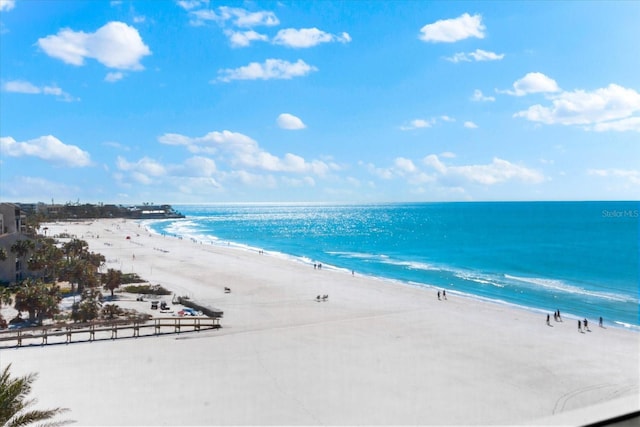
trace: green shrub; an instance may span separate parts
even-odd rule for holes
[[[142,283],[147,282],[141,278],[138,274],[134,273],[123,273],[122,275],[121,284]]]
[[[124,287],[124,291],[130,293],[144,294],[161,295],[171,295],[170,291],[160,285],[154,285],[146,284],[144,285],[131,285]]]

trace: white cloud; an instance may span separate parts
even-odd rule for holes
[[[124,157],[118,156],[116,164],[117,168],[122,171],[129,172],[130,176],[137,182],[146,185],[154,184],[154,178],[159,178],[165,176],[168,170],[160,163],[148,157],[144,157],[136,162],[128,162]]]
[[[640,132],[640,117],[632,117],[624,119],[606,122],[597,123],[589,128],[588,129],[598,132],[613,131],[633,131]]]
[[[42,93],[42,89],[38,87],[27,81],[17,80],[13,81],[10,81],[3,84],[3,90],[7,92],[21,93],[26,94],[38,94]]]
[[[318,160],[307,161],[296,154],[288,153],[281,157],[272,154],[262,149],[255,140],[245,135],[225,130],[221,132],[211,132],[203,136],[194,138],[178,134],[166,134],[159,137],[159,142],[164,144],[185,146],[191,153],[204,152],[218,155],[217,159],[235,167],[244,167],[273,172],[304,173],[310,173],[322,176],[333,170],[339,170],[339,165]]]
[[[0,12],[8,11],[12,10],[15,6],[15,0],[0,0]]]
[[[294,63],[278,59],[268,59],[263,63],[252,62],[248,65],[234,69],[227,69],[219,70],[219,74],[218,81],[227,82],[234,80],[258,80],[281,79],[289,79],[306,75],[318,69],[308,64],[301,59]]]
[[[425,119],[415,119],[411,121],[406,125],[401,126],[400,129],[404,131],[430,127],[435,123],[435,119],[423,120]]]
[[[447,166],[439,159],[437,155],[430,155],[423,158],[423,163],[437,172],[439,176],[438,179],[443,182],[457,186],[462,182],[467,182],[484,185],[493,185],[510,181],[519,181],[536,184],[544,181],[544,177],[539,171],[521,166],[499,158],[494,158],[490,164],[478,165],[452,166]]]
[[[121,72],[109,72],[105,77],[104,81],[112,83],[121,80],[124,76],[125,75]]]
[[[92,58],[109,68],[128,70],[140,70],[144,68],[139,62],[143,57],[151,54],[150,49],[144,43],[137,30],[121,22],[114,21],[108,23],[93,33],[77,32],[67,28],[60,30],[57,35],[50,35],[39,39],[37,44],[47,55],[61,60],[66,63],[78,66],[84,65],[85,58]]]
[[[195,156],[188,159],[184,162],[184,168],[185,175],[191,176],[206,177],[211,177],[217,170],[215,161],[209,158],[199,156]]]
[[[394,164],[394,165],[397,169],[397,170],[401,171],[405,173],[413,173],[417,171],[417,169],[415,165],[412,160],[405,158],[400,157],[395,159]]]
[[[250,12],[244,9],[223,6],[219,8],[221,19],[227,20],[231,20],[235,26],[242,27],[269,26],[274,26],[280,23],[274,12],[266,11]]]
[[[462,52],[454,54],[452,57],[446,57],[445,59],[452,62],[457,63],[462,61],[466,62],[477,61],[491,61],[500,60],[504,58],[505,54],[497,54],[493,52],[485,51],[480,49],[476,49],[476,51],[467,53]]]
[[[283,129],[292,130],[297,130],[306,128],[306,126],[301,119],[295,116],[288,113],[283,113],[278,116],[277,121],[278,126]]]
[[[251,30],[242,32],[227,30],[225,33],[229,39],[232,47],[246,47],[250,45],[254,41],[268,41],[268,37],[266,35],[260,34],[255,31]]]
[[[71,167],[80,167],[89,166],[91,162],[89,153],[76,146],[65,144],[57,138],[51,135],[47,135],[34,139],[23,142],[19,142],[11,137],[0,137],[0,151],[5,155],[12,157],[32,156],[58,164]]]
[[[522,96],[533,93],[551,93],[560,91],[560,89],[555,81],[542,73],[536,72],[532,72],[527,74],[522,78],[513,83],[514,90],[510,90],[498,91],[498,92],[516,96]]]
[[[477,89],[473,91],[475,92],[471,98],[472,101],[480,102],[481,101],[487,101],[491,102],[495,101],[495,97],[491,96],[485,96],[482,92],[482,91]]]
[[[334,35],[315,28],[308,28],[296,29],[291,28],[278,31],[277,35],[273,39],[274,44],[282,45],[295,48],[306,48],[315,46],[322,43],[335,42],[339,42],[346,43],[351,41],[349,34],[343,33],[339,36]]]
[[[217,14],[214,10],[206,9],[192,10],[201,6],[192,2],[184,2],[181,6],[186,10],[190,10],[189,14],[193,17],[190,24],[197,26],[202,25],[208,21],[212,21],[224,26],[227,22],[236,27],[247,28],[251,28],[259,26],[274,26],[280,23],[274,12],[266,11],[251,12],[245,9],[222,6],[217,9]]]
[[[609,177],[620,178],[626,181],[630,184],[636,186],[640,186],[640,170],[617,169],[613,168],[611,169],[589,169],[588,172],[589,175],[603,177]]]
[[[623,131],[627,130],[640,131],[639,123],[640,103],[640,92],[614,84],[591,92],[576,90],[572,92],[563,92],[550,98],[551,106],[534,105],[523,111],[516,113],[513,117],[522,117],[528,120],[545,124],[584,125],[586,130],[603,131]]]
[[[420,39],[426,42],[454,42],[471,37],[483,39],[485,27],[482,23],[482,18],[479,14],[471,16],[467,13],[465,13],[459,17],[454,19],[439,20],[434,23],[423,26],[420,31],[421,32]]]
[[[27,81],[21,80],[15,80],[3,83],[2,87],[2,91],[9,92],[27,94],[40,94],[57,96],[59,100],[68,101],[72,101],[77,100],[57,86],[45,86],[39,87]]]
[[[465,128],[474,129],[478,128],[478,127],[474,122],[470,121],[466,121],[465,120],[464,125]]]
[[[209,2],[208,0],[180,0],[176,2],[179,6],[186,10],[191,10],[202,6],[206,6]]]
[[[434,117],[427,119],[416,119],[412,120],[406,124],[400,126],[400,130],[407,131],[424,128],[429,128],[439,122],[455,122],[455,118],[446,115],[442,115],[438,117]]]

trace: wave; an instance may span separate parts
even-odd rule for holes
[[[387,255],[376,254],[356,252],[340,251],[327,251],[326,253],[330,255],[336,255],[343,258],[347,258],[367,260],[369,259],[374,260],[379,260],[388,259]]]
[[[500,288],[504,288],[505,284],[500,283],[496,280],[499,276],[484,274],[465,272],[458,270],[452,270],[454,276],[464,280],[472,281],[478,283],[482,284],[489,285]]]
[[[504,274],[505,279],[513,280],[521,283],[525,283],[561,292],[572,294],[576,294],[614,301],[627,303],[630,302],[638,304],[639,300],[630,296],[619,294],[589,290],[569,284],[562,280],[556,279],[529,277],[523,277],[506,274]]]

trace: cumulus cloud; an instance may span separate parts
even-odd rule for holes
[[[447,60],[456,63],[460,62],[483,61],[491,61],[500,60],[504,58],[505,54],[498,54],[493,52],[485,51],[480,49],[476,49],[476,51],[467,53],[461,52],[455,54],[451,57],[444,58]]]
[[[419,38],[426,42],[454,42],[471,37],[483,39],[485,35],[484,33],[485,27],[482,23],[482,17],[478,14],[472,16],[467,13],[465,13],[458,18],[439,20],[434,23],[425,25],[421,29]]]
[[[12,10],[15,6],[15,0],[0,0],[0,12],[8,11]]]
[[[479,128],[478,127],[474,122],[470,121],[465,121],[463,126],[466,128],[473,129]]]
[[[129,162],[124,157],[118,156],[116,165],[118,169],[129,173],[132,179],[141,184],[148,185],[154,183],[154,178],[165,176],[167,171],[164,165],[148,157],[144,157],[136,162]]]
[[[236,31],[226,30],[225,33],[229,39],[232,47],[246,47],[250,45],[254,41],[268,41],[268,37],[266,35],[260,34],[253,30],[245,31]]]
[[[89,166],[91,162],[89,153],[76,146],[65,144],[57,138],[51,135],[47,135],[34,139],[22,142],[17,141],[11,137],[0,137],[0,151],[4,155],[12,157],[21,157],[26,156],[37,157],[55,164],[72,167],[82,167]]]
[[[3,83],[2,87],[2,91],[9,92],[27,94],[40,94],[57,96],[59,100],[68,101],[74,101],[75,99],[70,95],[57,86],[37,86],[28,81],[20,80],[14,80]]]
[[[217,155],[217,159],[235,167],[243,167],[272,172],[309,173],[322,176],[333,170],[338,170],[339,166],[333,163],[329,163],[319,160],[308,161],[296,154],[288,153],[280,157],[263,150],[256,141],[243,134],[225,130],[221,132],[211,132],[201,137],[190,137],[179,134],[166,134],[159,137],[158,141],[164,144],[184,146],[192,153],[204,152]]]
[[[288,113],[283,113],[278,116],[277,121],[278,126],[283,129],[292,130],[297,130],[306,128],[306,126],[301,119],[295,116]]]
[[[522,78],[513,83],[513,90],[509,90],[499,91],[500,93],[504,93],[515,96],[522,96],[533,93],[551,93],[560,91],[560,89],[555,81],[547,76],[539,72],[532,72],[527,74]]]
[[[515,113],[513,117],[521,117],[531,121],[545,124],[582,125],[586,130],[603,131],[640,131],[640,95],[637,91],[614,84],[590,92],[583,90],[577,90],[570,92],[564,92],[550,97],[551,105],[545,106],[538,104],[531,106],[526,110]]]
[[[304,76],[314,71],[317,71],[317,68],[308,64],[301,59],[294,63],[278,59],[268,59],[263,63],[252,62],[248,65],[234,69],[225,69],[219,70],[219,74],[218,81],[227,82],[234,80],[259,80],[282,79],[289,79]]]
[[[348,33],[343,33],[339,36],[327,33],[317,28],[308,28],[296,29],[291,28],[278,31],[277,35],[273,39],[274,44],[282,45],[295,48],[306,48],[315,46],[322,43],[335,42],[347,43],[351,41],[351,38]]]
[[[497,157],[489,164],[454,166],[449,166],[445,164],[439,159],[437,155],[433,154],[423,158],[423,163],[437,172],[440,181],[458,185],[462,182],[467,182],[484,185],[493,185],[510,181],[518,181],[536,184],[544,181],[544,176],[539,171],[515,164]]]
[[[139,63],[143,57],[151,54],[149,47],[145,45],[137,30],[133,27],[121,22],[114,21],[108,23],[93,33],[86,33],[82,31],[74,31],[68,28],[62,29],[55,35],[50,35],[39,39],[37,45],[48,55],[69,64],[80,66],[84,65],[86,58],[92,58],[109,68],[128,70],[141,70],[145,68]]]
[[[482,91],[477,89],[473,91],[475,92],[471,98],[472,101],[479,102],[491,102],[495,101],[495,97],[491,96],[485,96],[482,92]]]

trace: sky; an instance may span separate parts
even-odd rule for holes
[[[640,1],[561,2],[329,1],[116,1],[0,0],[0,201],[62,203],[117,203],[338,202],[342,203],[553,200],[640,200]]]

